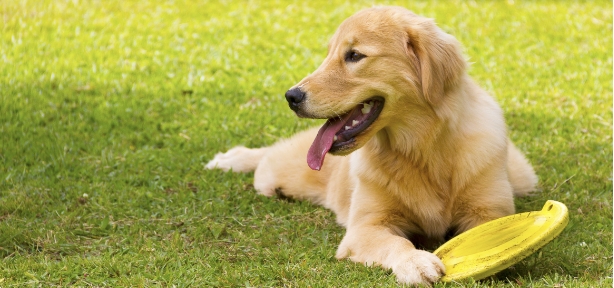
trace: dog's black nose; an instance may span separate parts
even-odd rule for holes
[[[289,90],[285,93],[285,97],[288,102],[289,106],[293,111],[297,111],[299,109],[299,105],[303,102],[305,98],[305,94],[301,89],[297,87],[298,88],[293,88]]]

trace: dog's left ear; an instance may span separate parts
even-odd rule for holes
[[[407,50],[409,54],[415,53],[409,57],[416,59],[421,81],[423,95],[430,104],[435,105],[441,102],[451,87],[455,87],[465,71],[466,67],[466,62],[462,54],[459,42],[452,36],[444,32],[436,26],[433,20],[427,18],[419,17],[418,21],[411,24],[407,31],[408,36],[407,45]]]

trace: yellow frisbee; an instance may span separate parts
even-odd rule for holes
[[[442,261],[446,268],[446,274],[440,281],[451,281],[471,278],[478,280],[494,274],[522,260],[542,247],[559,235],[566,226],[569,220],[567,207],[559,202],[548,199],[541,211],[535,211],[516,214],[494,220],[475,227],[457,236],[444,244],[434,252]]]

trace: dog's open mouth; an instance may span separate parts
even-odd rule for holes
[[[344,115],[328,119],[326,123],[320,128],[317,135],[308,152],[307,158],[307,162],[310,168],[314,170],[320,170],[322,166],[326,153],[344,150],[350,148],[355,142],[355,137],[365,131],[375,120],[379,115],[383,107],[384,99],[380,97],[374,97],[358,105],[353,109]]]

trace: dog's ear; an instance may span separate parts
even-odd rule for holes
[[[427,101],[433,105],[437,105],[444,97],[451,87],[455,87],[465,71],[466,67],[466,62],[461,51],[460,45],[454,37],[444,32],[436,26],[432,19],[420,17],[418,21],[410,24],[407,30],[408,37],[407,44],[407,50],[411,58],[417,65],[421,82],[423,94]]]

